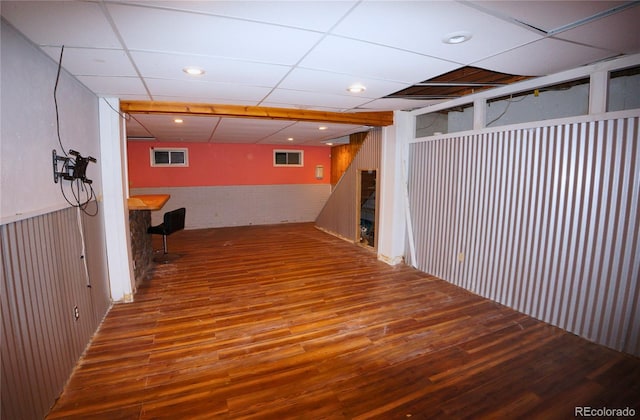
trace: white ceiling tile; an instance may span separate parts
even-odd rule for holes
[[[235,100],[231,103],[227,100],[222,101],[222,99],[216,98],[208,98],[198,97],[186,95],[181,95],[177,93],[173,95],[154,95],[152,100],[148,98],[145,100],[176,102],[180,102],[194,104],[207,104],[209,105],[214,104],[237,105],[258,106],[258,101],[252,100],[254,101]]]
[[[217,127],[212,138],[212,142],[223,143],[257,143],[262,139],[282,130],[293,123],[292,121],[254,119],[227,118],[223,118]]]
[[[626,2],[622,1],[577,1],[573,0],[567,1],[515,1],[493,0],[491,1],[472,1],[472,3],[500,15],[512,18],[548,32],[561,27],[578,21],[615,7]]]
[[[123,95],[144,95],[148,99],[147,92],[141,80],[136,77],[117,77],[95,76],[77,76],[77,79],[93,92],[99,95],[108,96],[120,97]]]
[[[349,144],[350,142],[350,137],[347,135],[336,138],[330,139],[330,142],[334,144],[333,145],[345,144]]]
[[[547,38],[513,50],[473,63],[474,66],[505,73],[538,76],[550,74],[582,65],[589,62],[594,62],[611,56],[612,52],[575,44],[551,38]],[[550,52],[554,53],[550,57]]]
[[[146,6],[156,6],[166,8],[204,13],[235,18],[269,23],[324,32],[328,30],[345,15],[356,2],[343,0],[338,1],[245,1],[233,0],[235,1],[147,1],[140,3]]]
[[[237,101],[259,101],[269,93],[271,89],[261,87],[245,86],[234,84],[219,83],[190,80],[181,80],[153,79],[147,78],[145,81],[153,97],[160,96],[171,96],[178,92],[183,96],[187,96],[195,98],[201,98],[200,102],[215,103],[233,103]]]
[[[373,1],[361,3],[352,14],[342,21],[332,33],[363,40],[465,64],[540,38],[540,35],[508,22],[486,14],[458,2],[444,1]],[[460,31],[471,32],[472,38],[465,43],[453,45],[442,42],[445,35]]]
[[[333,138],[337,136],[341,136],[343,132],[355,129],[360,128],[360,126],[351,124],[329,123],[319,122],[296,122],[294,126],[299,132],[304,133],[311,134],[315,134],[319,133],[323,136]],[[322,130],[321,127],[326,127],[326,129]]]
[[[321,106],[316,106],[312,108],[304,107],[298,104],[277,102],[265,101],[260,102],[259,106],[266,107],[282,108],[301,109],[307,109],[316,111],[337,112],[343,112],[348,111],[348,108],[341,108]]]
[[[372,101],[359,108],[362,110],[367,110],[376,111],[393,109],[394,110],[405,110],[405,111],[422,108],[428,106],[444,102],[444,100],[420,100],[396,98],[380,98]]]
[[[279,88],[311,92],[320,92],[357,98],[376,98],[393,93],[411,86],[409,83],[403,83],[336,73],[300,68],[296,68],[279,84]],[[357,94],[349,93],[346,88],[355,84],[361,84],[367,88],[364,92]]]
[[[371,101],[367,98],[357,97],[351,97],[344,95],[336,95],[321,93],[315,93],[310,96],[308,92],[283,89],[275,89],[264,101],[285,104],[291,104],[290,107],[305,109],[317,109],[317,107],[323,107],[344,108],[348,109],[355,108],[362,104]]]
[[[413,53],[364,42],[332,36],[328,36],[301,61],[300,67],[361,76],[411,84],[431,78],[459,67],[457,64]]]
[[[150,140],[154,140],[155,139],[152,133],[144,126],[137,120],[137,114],[132,117],[127,118],[126,124],[126,128],[127,138],[136,138],[136,140],[141,140],[147,138]]]
[[[94,76],[121,76],[136,77],[137,74],[131,62],[123,50],[84,48],[65,47],[63,54],[62,61],[63,67],[75,76],[83,75]],[[43,47],[44,51],[57,62],[60,58],[61,47]]]
[[[640,2],[638,6],[625,10],[621,12],[575,28],[558,34],[557,38],[569,40],[575,42],[585,43],[590,45],[619,53],[636,53],[640,51],[640,31],[637,26],[640,24]]]
[[[167,115],[133,114],[127,123],[127,130],[128,136],[137,136],[144,137],[150,135],[154,137],[159,141],[177,141],[200,142],[207,142],[220,118],[216,117],[184,115],[179,117],[184,121],[178,125],[174,120],[177,116]]]
[[[152,99],[148,96],[149,95],[144,94],[120,94],[116,96],[121,100],[142,101],[148,101]]]
[[[513,74],[541,75],[576,67],[621,53],[637,53],[640,49],[639,6],[555,35],[557,39],[540,40],[540,32],[514,21],[520,20],[538,28],[552,30],[626,2],[616,1],[379,1],[312,1],[144,1],[106,1],[2,1],[1,15],[57,62],[61,44],[66,45],[63,66],[96,94],[126,99],[269,106],[327,111],[414,109],[441,102],[383,98],[412,84],[434,77],[468,64]],[[161,138],[208,141],[212,124],[219,124],[213,141],[288,144],[285,137],[295,137],[295,144],[316,144],[364,129],[337,124],[325,132],[317,130],[317,124],[210,117],[182,126],[179,133],[162,119],[146,121]],[[453,46],[442,43],[443,35],[457,31],[472,32],[469,42]],[[190,79],[181,70],[189,64],[206,68],[205,76]],[[344,89],[356,81],[368,86],[364,94],[352,95]],[[144,127],[130,123],[131,130],[145,133]],[[114,30],[124,39],[121,46]],[[137,78],[136,66],[144,78]],[[129,62],[125,46],[134,62]]]
[[[242,119],[238,118],[224,118],[217,131],[221,133],[230,132],[237,130],[242,131],[247,133],[262,134],[274,132],[281,130],[295,123],[294,121],[282,120],[276,120],[252,118],[246,118]]]
[[[294,64],[317,42],[321,35],[317,33],[278,26],[199,14],[155,9],[118,4],[108,4],[108,7],[128,49],[133,50],[165,52],[176,52],[242,59],[279,64]]]
[[[280,131],[264,138],[260,143],[269,144],[276,143],[294,145],[306,145],[313,144],[317,145],[329,140],[347,135],[355,132],[366,131],[366,128],[357,125],[329,123],[297,122]],[[324,130],[320,130],[321,125],[327,128]],[[290,143],[287,138],[294,138]]]
[[[107,19],[104,16],[98,3],[61,1],[2,1],[1,8],[2,15],[15,27],[35,43],[41,45],[58,46],[104,48],[122,48]]]
[[[214,82],[248,84],[255,86],[272,86],[278,83],[290,69],[290,66],[268,64],[218,58],[205,56],[140,52],[132,51],[131,55],[143,77]],[[205,74],[198,76],[189,76],[182,70],[189,65],[205,69]]]

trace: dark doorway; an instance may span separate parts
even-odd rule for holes
[[[359,195],[360,243],[368,246],[375,247],[376,215],[376,183],[377,170],[362,170],[360,173],[360,182]]]

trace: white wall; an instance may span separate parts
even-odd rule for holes
[[[62,154],[56,134],[56,119],[53,94],[58,65],[3,20],[1,26],[1,58],[0,63],[2,94],[1,103],[0,149],[2,158],[0,169],[0,223],[6,223],[68,207],[60,191],[60,185],[53,182],[52,155],[53,148]],[[61,138],[65,149],[73,149],[85,156],[100,158],[98,120],[98,98],[75,79],[63,70],[60,75],[57,93],[59,109]],[[101,180],[99,166],[91,163],[86,175],[94,181],[93,188],[99,194],[101,190]]]
[[[195,187],[136,188],[131,190],[131,195],[146,194],[170,194],[171,198],[161,211],[152,212],[152,225],[161,223],[164,212],[183,207],[187,208],[185,225],[186,229],[212,228],[217,227],[304,222],[311,222],[315,220],[331,192],[331,184],[282,184],[278,185]]]
[[[411,226],[407,210],[408,202],[406,181],[407,177],[408,139],[414,131],[414,119],[406,112],[394,111],[394,125],[382,128],[382,145],[380,169],[381,174],[380,178],[379,221],[377,229],[378,241],[378,259],[392,265],[403,263],[405,242],[409,239],[410,249],[408,253],[412,253],[412,238],[407,238],[407,226]]]
[[[62,390],[79,358],[111,304],[104,241],[103,209],[99,202],[100,211],[96,217],[85,216],[66,202],[53,178],[52,149],[62,153],[57,139],[53,95],[57,66],[51,59],[4,22],[0,20],[1,32],[0,45],[1,98],[0,233],[3,251],[0,257],[0,277],[2,325],[1,413],[1,419],[43,418]],[[98,127],[98,99],[75,79],[62,71],[58,89],[62,140],[65,147],[100,159]],[[100,167],[92,163],[87,172],[98,195],[102,190]],[[93,212],[97,208],[94,201],[87,210]],[[78,320],[73,315],[75,306],[80,314]]]

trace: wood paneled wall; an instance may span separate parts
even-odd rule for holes
[[[476,293],[601,344],[640,356],[640,141],[639,118],[628,112],[595,120],[584,118],[578,122],[553,124],[542,122],[528,128],[499,130],[410,144],[409,177],[410,205],[416,251],[415,267]]]
[[[358,170],[365,169],[376,169],[380,168],[381,150],[381,139],[382,131],[379,127],[367,133],[367,136],[357,154],[336,186],[317,218],[316,225],[326,231],[353,242],[357,242],[359,238],[359,231],[358,208],[359,204],[358,189]]]
[[[338,145],[331,148],[331,181],[332,186],[335,186],[346,171],[360,149],[366,138],[368,133],[367,132],[353,133],[349,137],[350,140],[349,144]]]
[[[1,418],[6,419],[42,419],[62,390],[75,365],[110,306],[102,217],[81,216],[75,207],[62,210],[0,226],[0,270],[2,329]],[[79,315],[76,320],[74,313],[76,307]]]

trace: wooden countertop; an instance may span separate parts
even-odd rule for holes
[[[169,200],[170,196],[169,194],[156,194],[154,195],[139,195],[131,196],[128,200],[128,206],[129,210],[160,210],[166,203]]]

